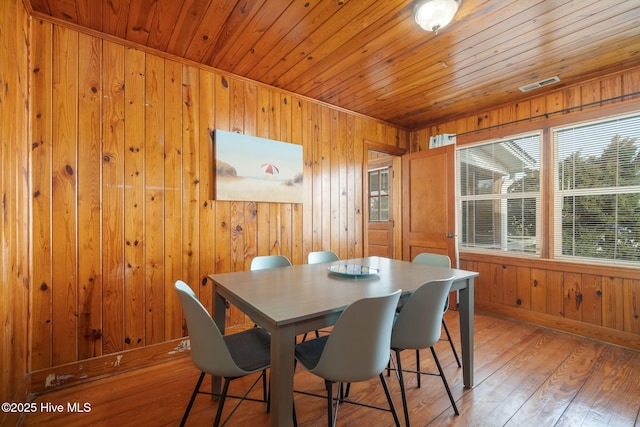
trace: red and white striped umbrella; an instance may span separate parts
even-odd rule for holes
[[[278,167],[273,164],[269,163],[264,163],[266,164],[262,164],[261,167],[264,172],[265,173],[273,175],[275,175],[279,174],[279,170]]]

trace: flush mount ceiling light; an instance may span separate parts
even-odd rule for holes
[[[417,2],[415,10],[415,20],[423,29],[437,33],[441,29],[451,22],[457,11],[462,0],[424,0]]]

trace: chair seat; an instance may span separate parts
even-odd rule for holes
[[[263,328],[253,328],[242,332],[224,336],[224,340],[227,345],[229,352],[237,366],[245,371],[252,372],[264,369],[265,366],[269,366],[270,362],[270,336]]]
[[[311,370],[315,368],[321,356],[329,336],[322,336],[313,340],[305,341],[296,345],[295,351],[295,355],[297,359],[306,369]]]

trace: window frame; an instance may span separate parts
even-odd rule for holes
[[[551,230],[560,230],[559,233],[549,232],[548,243],[550,250],[549,258],[557,261],[587,263],[602,265],[637,266],[637,261],[563,254],[562,225],[562,215],[563,205],[561,201],[564,197],[577,196],[596,196],[628,194],[630,189],[635,193],[640,194],[640,185],[626,186],[615,186],[579,189],[559,189],[559,164],[557,156],[558,150],[555,134],[559,131],[612,122],[634,117],[640,119],[640,110],[623,112],[615,114],[564,123],[549,127],[548,138],[552,153],[549,162],[552,168],[548,186],[552,199],[550,204],[548,221],[552,225]],[[640,136],[635,144],[640,144]]]
[[[538,129],[506,136],[499,138],[494,138],[478,141],[474,143],[455,147],[455,164],[456,176],[455,183],[456,193],[455,197],[456,211],[457,245],[460,251],[490,254],[497,254],[540,259],[545,252],[544,248],[545,240],[542,235],[544,231],[543,223],[544,219],[542,214],[545,204],[543,195],[546,169],[544,162],[544,132]],[[491,144],[497,144],[535,136],[538,138],[539,160],[539,190],[535,192],[507,193],[499,193],[468,195],[463,196],[462,193],[459,160],[460,151]],[[501,239],[500,248],[484,248],[477,246],[466,246],[463,242],[462,224],[463,218],[463,201],[483,201],[487,200],[508,205],[509,200],[523,200],[530,199],[533,197],[536,202],[536,226],[535,236],[536,252],[510,251],[504,247],[508,240],[506,233]]]
[[[464,148],[501,139],[511,139],[519,135],[536,132],[541,132],[542,137],[541,160],[541,179],[540,183],[542,196],[541,253],[540,257],[533,257],[526,254],[512,253],[500,251],[480,251],[460,246],[460,227],[458,214],[460,203],[457,189],[459,178],[455,177],[456,191],[455,209],[456,213],[457,244],[459,253],[465,253],[513,258],[530,259],[540,259],[550,262],[581,265],[591,265],[597,268],[606,268],[611,265],[620,268],[637,268],[637,262],[618,261],[590,258],[565,258],[556,256],[554,240],[552,235],[555,225],[554,200],[557,196],[554,192],[554,182],[556,170],[554,152],[552,129],[576,126],[586,123],[610,120],[632,115],[640,114],[640,102],[632,102],[628,104],[610,104],[591,109],[577,110],[571,113],[551,116],[537,120],[525,120],[510,124],[492,126],[481,129],[458,133],[454,152],[457,153],[457,148]],[[457,160],[454,166],[457,174]]]

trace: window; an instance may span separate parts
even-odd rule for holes
[[[473,250],[504,251],[523,254],[540,255],[540,207],[541,203],[540,182],[540,134],[536,133],[504,140],[457,149],[458,215],[460,238],[459,244],[461,249]]]
[[[582,258],[624,262],[640,260],[640,114],[584,124],[552,130],[555,149],[554,162],[556,166],[555,177],[554,222],[554,249],[556,258]]]
[[[369,204],[370,208],[369,213],[369,221],[375,222],[378,221],[389,221],[389,172],[390,168],[386,167],[384,168],[369,171]]]

